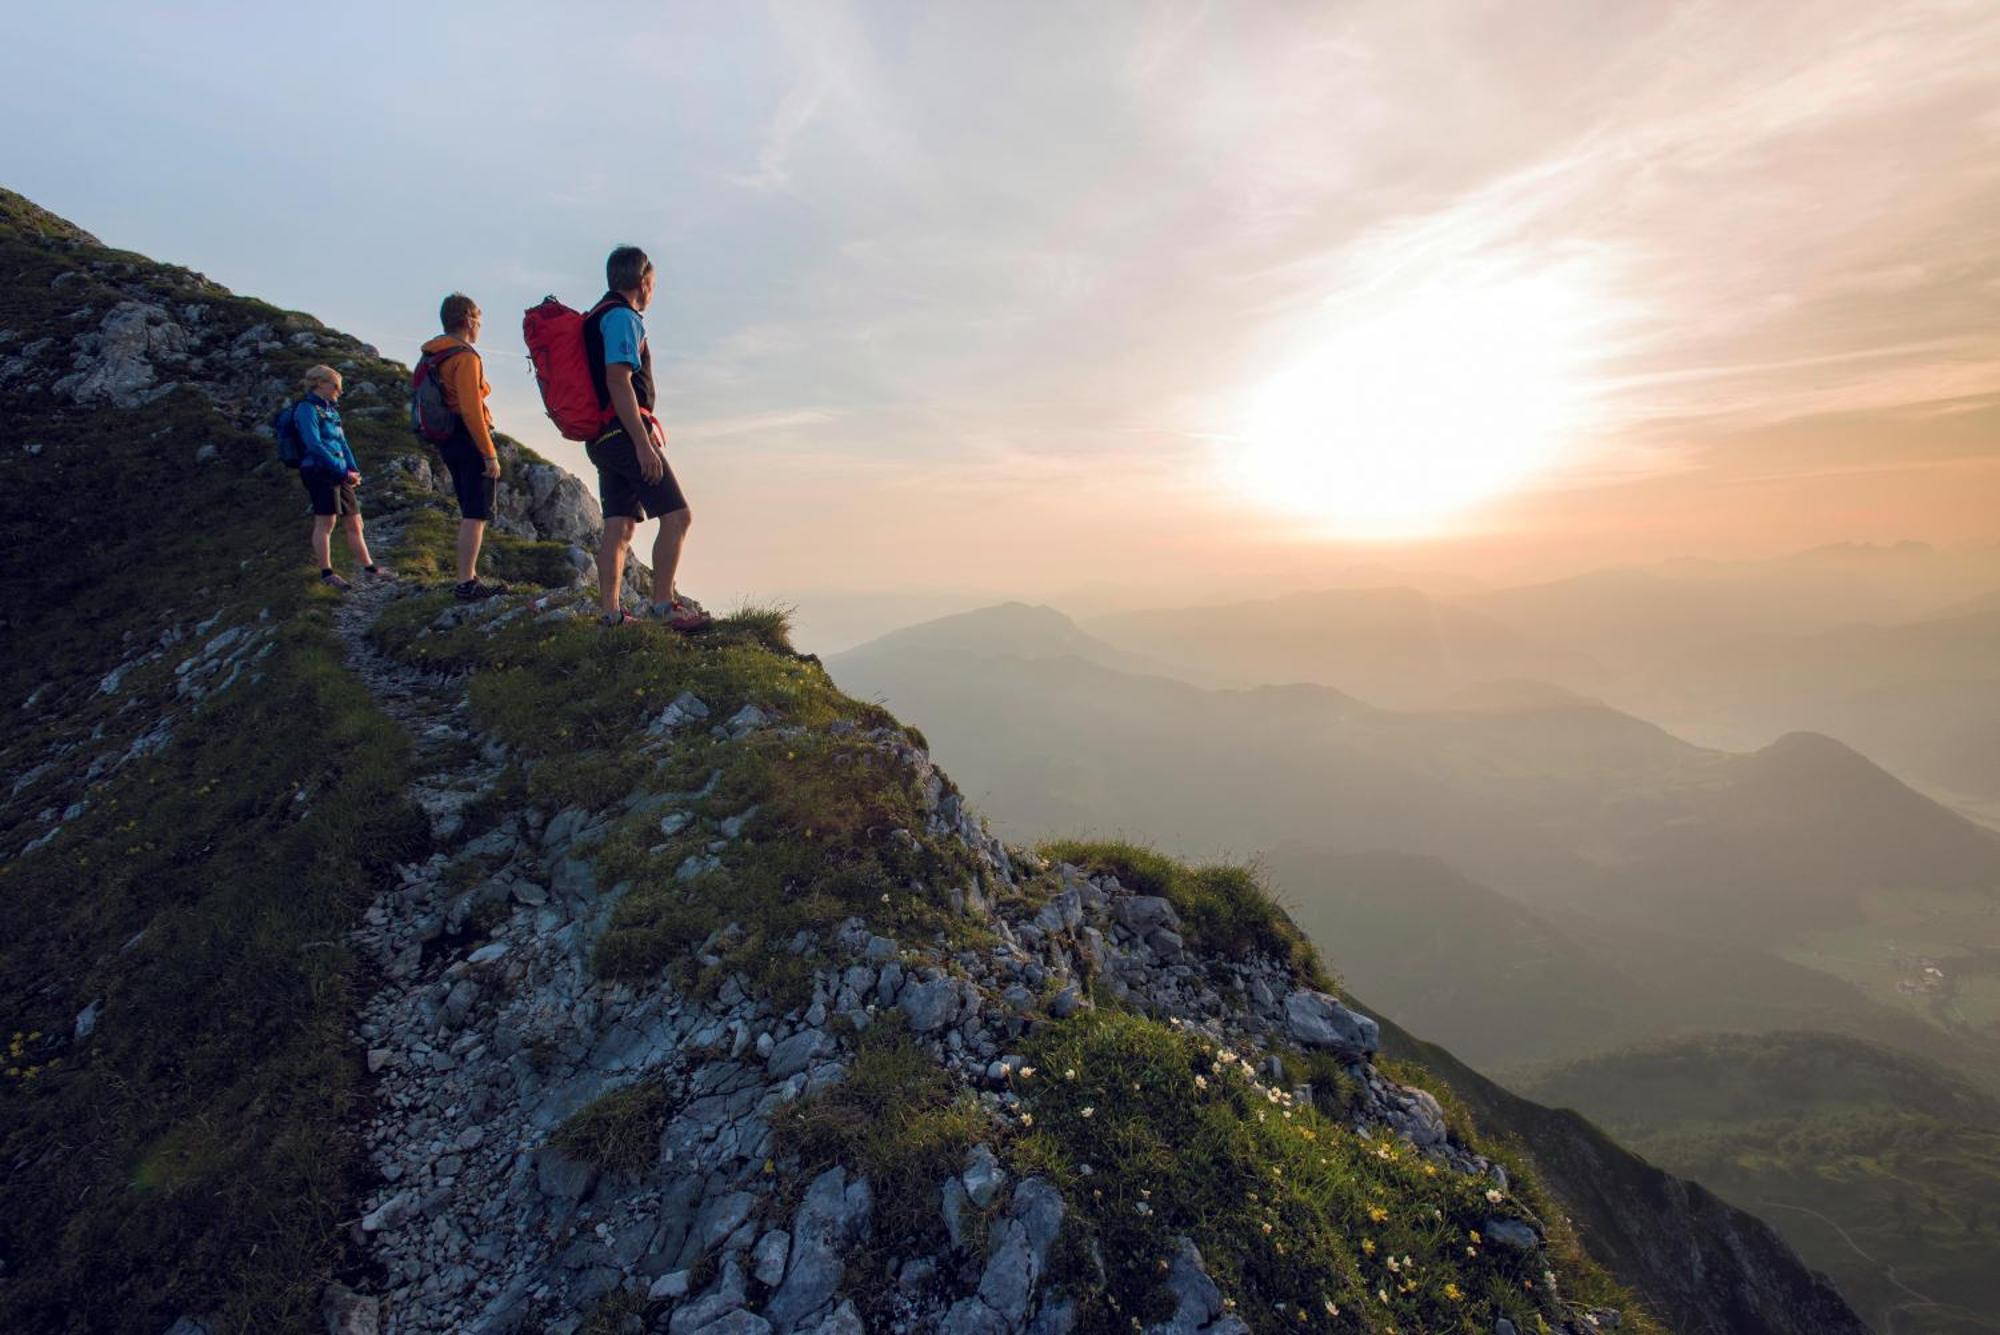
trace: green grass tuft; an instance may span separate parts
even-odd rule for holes
[[[643,1292],[636,1289],[621,1289],[606,1296],[592,1310],[576,1335],[622,1335],[629,1329],[644,1329],[643,1318],[647,1308],[647,1300]]]
[[[1191,867],[1145,846],[1123,841],[1058,840],[1044,844],[1037,850],[1045,859],[1076,864],[1092,874],[1109,873],[1136,893],[1161,896],[1172,902],[1183,923],[1183,933],[1192,947],[1234,960],[1260,953],[1286,962],[1301,980],[1323,991],[1335,991],[1337,982],[1325,969],[1314,948],[1259,879],[1253,868],[1233,865]]]
[[[688,788],[713,775],[713,791],[691,808],[697,818],[679,837],[661,845],[656,813],[626,818],[597,856],[601,878],[629,884],[598,947],[594,967],[605,976],[639,982],[678,965],[683,983],[704,990],[687,952],[715,931],[734,923],[744,932],[717,948],[722,961],[707,983],[738,969],[781,1010],[802,1004],[810,989],[809,970],[780,948],[801,928],[817,931],[851,916],[861,916],[886,935],[959,937],[971,929],[943,906],[943,889],[975,883],[979,871],[963,847],[949,840],[919,837],[924,816],[912,776],[895,757],[864,741],[817,732],[791,735],[757,734],[740,742],[686,745],[678,761]],[[754,810],[742,837],[719,852],[720,867],[683,882],[678,873],[685,858],[706,853],[714,822]]]
[[[551,1134],[549,1143],[572,1156],[612,1173],[635,1176],[653,1167],[659,1156],[659,1139],[670,1114],[670,1100],[666,1089],[657,1080],[645,1080],[605,1093],[569,1117]]]
[[[1055,1179],[1071,1204],[1076,1230],[1065,1260],[1084,1297],[1079,1328],[1093,1332],[1123,1331],[1167,1317],[1173,1305],[1161,1282],[1176,1237],[1190,1237],[1238,1316],[1257,1331],[1323,1330],[1490,1331],[1501,1315],[1526,1332],[1562,1314],[1535,1263],[1490,1243],[1480,1231],[1491,1217],[1523,1212],[1519,1198],[1487,1199],[1493,1183],[1432,1164],[1404,1142],[1358,1136],[1338,1122],[1255,1085],[1243,1063],[1203,1040],[1135,1015],[1103,1012],[1051,1027],[1029,1047],[1038,1075],[1024,1085],[1034,1124],[1015,1146],[1017,1164]],[[1578,1275],[1566,1269],[1559,1279],[1566,1292]]]
[[[779,1153],[798,1158],[802,1182],[837,1163],[869,1179],[875,1202],[875,1233],[870,1247],[878,1257],[945,1246],[939,1188],[944,1179],[961,1170],[970,1147],[994,1136],[995,1127],[988,1113],[891,1019],[865,1030],[845,1080],[782,1108],[772,1122]]]
[[[758,604],[746,602],[740,605],[717,623],[713,629],[732,635],[741,635],[760,643],[773,652],[788,655],[795,652],[790,637],[795,607],[783,604]]]

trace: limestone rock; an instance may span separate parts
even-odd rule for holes
[[[943,1028],[958,1017],[960,999],[956,980],[945,977],[926,982],[907,983],[901,988],[897,1004],[908,1018],[911,1029],[918,1034],[927,1034]]]
[[[1370,1018],[1348,1009],[1328,994],[1299,988],[1287,994],[1284,1000],[1284,1012],[1287,1031],[1294,1040],[1309,1048],[1323,1048],[1359,1057],[1377,1052],[1380,1044],[1379,1026]]]
[[[961,1177],[966,1195],[976,1207],[982,1210],[989,1206],[1005,1182],[1007,1176],[989,1145],[979,1143],[968,1153],[966,1165]]]
[[[535,1168],[537,1184],[543,1195],[558,1200],[578,1200],[586,1195],[596,1180],[597,1170],[593,1165],[573,1157],[553,1146],[546,1146],[536,1155]]]
[[[380,1299],[362,1295],[337,1282],[329,1285],[322,1295],[321,1311],[328,1335],[381,1335]]]
[[[864,1234],[872,1207],[872,1196],[864,1179],[849,1183],[844,1169],[836,1165],[814,1179],[792,1221],[790,1256],[784,1280],[766,1306],[764,1314],[778,1335],[785,1335],[829,1303],[845,1272],[843,1252]]]

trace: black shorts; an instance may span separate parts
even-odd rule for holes
[[[615,429],[587,446],[586,453],[598,472],[600,501],[605,518],[622,517],[643,521],[687,508],[687,503],[670,466],[665,466],[659,481],[648,484],[641,473],[633,444],[623,429]]]
[[[314,516],[360,516],[361,510],[354,485],[345,481],[345,475],[328,473],[318,470],[301,469],[299,476],[310,498]]]
[[[462,430],[440,445],[440,454],[450,473],[457,502],[462,518],[469,520],[492,521],[496,495],[496,479],[485,475],[486,456],[481,453],[469,435]]]

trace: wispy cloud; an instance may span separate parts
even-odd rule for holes
[[[822,80],[813,77],[791,89],[783,98],[774,114],[759,151],[756,172],[729,176],[730,183],[760,191],[786,191],[792,186],[791,159],[797,140],[817,114],[825,98],[826,86]]]

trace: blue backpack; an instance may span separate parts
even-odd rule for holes
[[[301,466],[304,453],[304,442],[297,425],[296,414],[302,400],[286,404],[270,419],[279,461],[288,468],[297,469]]]

